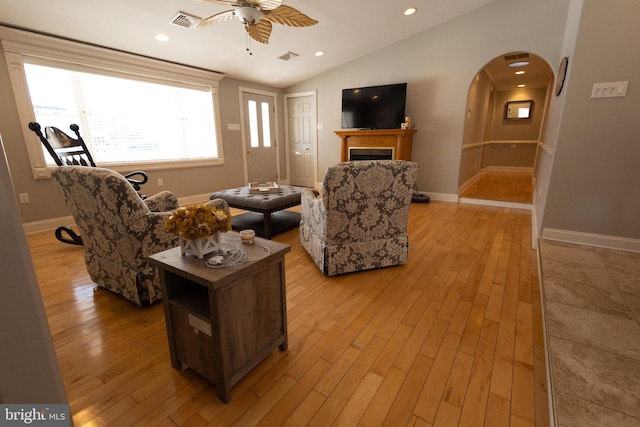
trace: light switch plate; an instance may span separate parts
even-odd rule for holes
[[[622,97],[626,96],[626,93],[628,85],[628,81],[622,81],[618,82],[594,83],[592,91],[591,98],[601,98]]]

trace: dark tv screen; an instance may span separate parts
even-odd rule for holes
[[[345,89],[342,92],[342,129],[399,129],[404,121],[407,83]]]

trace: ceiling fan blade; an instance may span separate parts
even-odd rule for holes
[[[281,6],[283,2],[283,0],[245,0],[245,2],[250,4],[254,6],[263,11],[273,10]]]
[[[234,18],[234,10],[230,10],[228,11],[222,12],[203,19],[196,23],[194,26],[195,29],[201,28],[209,25],[224,22]]]
[[[270,12],[264,12],[263,20],[266,20],[283,25],[294,27],[303,27],[315,25],[319,21],[313,19],[294,8],[284,5],[282,5]]]
[[[212,3],[216,4],[232,6],[236,7],[240,7],[244,6],[247,2],[240,0],[241,1],[231,0],[200,0],[200,1],[208,3]]]
[[[254,25],[245,25],[245,29],[251,38],[263,44],[268,44],[270,36],[272,29],[272,23],[263,19]]]

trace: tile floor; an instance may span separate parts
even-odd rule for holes
[[[541,264],[546,328],[548,337],[552,383],[557,427],[590,426],[614,427],[640,426],[640,254],[551,241],[541,240],[539,245]]]

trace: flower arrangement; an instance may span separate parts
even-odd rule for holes
[[[231,214],[222,209],[211,206],[203,205],[194,205],[177,209],[165,222],[165,227],[168,232],[178,235],[184,239],[191,240],[208,237],[219,231],[224,232],[231,230]]]

